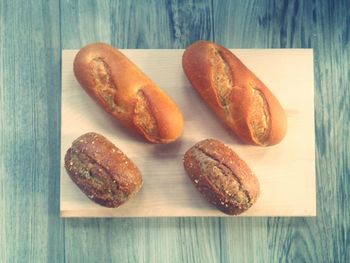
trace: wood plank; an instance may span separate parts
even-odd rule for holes
[[[88,43],[102,41],[109,43],[119,48],[182,48],[199,39],[211,39],[212,35],[211,2],[202,0],[198,1],[184,0],[167,1],[165,0],[158,1],[154,0],[150,1],[100,1],[98,2],[90,0],[79,2],[75,1],[61,0],[62,12],[62,49],[78,49]]]
[[[350,200],[348,190],[350,186],[349,175],[349,135],[348,126],[343,123],[349,123],[349,67],[350,50],[349,45],[350,23],[348,11],[350,7],[350,1],[244,1],[214,1],[214,18],[215,40],[224,45],[234,48],[244,47],[261,48],[300,48],[310,47],[314,49],[315,59],[315,97],[317,177],[317,219],[298,218],[254,219],[248,221],[223,219],[221,235],[222,239],[222,260],[229,261],[233,258],[240,262],[346,262],[349,257],[349,237],[348,233],[350,221]],[[231,234],[238,231],[249,238],[242,238],[238,235]],[[251,253],[252,249],[257,252]]]
[[[220,226],[218,218],[209,219],[207,218],[170,218],[170,219],[158,218],[150,219],[134,218],[116,219],[70,219],[66,221],[68,227],[67,234],[72,236],[66,239],[66,257],[69,262],[133,262],[137,263],[142,262],[220,262],[220,244],[218,236]],[[77,251],[77,244],[79,244],[79,254]]]
[[[285,49],[281,50],[261,49],[238,49],[233,51],[249,68],[264,80],[285,108],[288,120],[288,132],[286,137],[279,145],[272,147],[260,147],[243,145],[229,133],[198,97],[186,79],[181,64],[183,49],[166,50],[162,49],[121,49],[123,53],[133,61],[165,91],[176,101],[184,115],[185,127],[182,137],[173,145],[153,145],[136,138],[109,116],[85,93],[76,80],[72,71],[74,58],[78,50],[64,50],[62,62],[62,89],[61,192],[61,212],[63,217],[119,217],[194,216],[226,216],[205,201],[195,189],[184,171],[182,162],[183,154],[195,143],[205,138],[217,138],[233,148],[251,167],[258,176],[261,187],[261,194],[258,203],[241,216],[316,216],[315,167],[313,87],[313,58],[311,49]],[[104,208],[92,202],[76,187],[67,174],[63,162],[65,153],[73,141],[81,135],[91,131],[101,133],[112,141],[130,157],[138,166],[144,178],[144,186],[140,193],[126,204],[116,209]],[[303,93],[303,99],[300,98],[299,93]]]
[[[80,48],[87,43],[94,41],[100,41],[107,42],[122,48],[183,48],[193,40],[199,38],[212,38],[211,1],[182,1],[83,1],[75,1],[61,0],[63,48],[69,49]],[[190,259],[194,262],[207,259],[217,263],[220,259],[220,251],[219,247],[220,237],[217,219],[192,219],[184,220],[176,218],[172,219],[136,219],[92,220],[65,220],[66,224],[65,238],[66,242],[65,254],[67,259],[73,262],[96,261],[101,258],[108,259],[112,262],[179,262]],[[85,244],[78,251],[73,244]],[[193,243],[192,240],[198,240],[198,244]]]
[[[0,258],[0,262],[49,262],[60,261],[64,247],[63,240],[63,225],[59,217],[59,144],[60,74],[59,6],[57,1],[27,1],[15,0],[11,1],[0,1],[0,109]]]
[[[350,116],[349,112],[350,106],[350,12],[350,1],[343,0],[335,2],[324,2],[315,8],[314,47],[319,59],[315,65],[315,77],[317,81],[315,102],[318,113],[316,117],[316,125],[317,155],[318,161],[317,165],[318,177],[318,209],[320,216],[317,226],[312,226],[311,234],[316,236],[313,240],[325,253],[322,259],[327,261],[342,262],[348,261],[350,257],[350,237],[349,233],[350,225],[350,196],[349,192],[350,186],[350,134],[349,130]]]

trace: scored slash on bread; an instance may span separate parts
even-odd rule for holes
[[[258,180],[246,163],[231,149],[219,141],[211,139],[207,139],[196,144],[185,153],[184,158],[184,167],[188,175],[199,192],[211,203],[224,213],[231,215],[237,215],[249,209],[256,201],[259,195],[260,189]]]
[[[103,136],[96,133],[91,132],[81,136],[74,141],[72,145],[68,150],[65,156],[65,167],[68,174],[73,181],[82,191],[89,198],[93,201],[103,206],[110,207],[118,207],[127,201],[141,189],[143,182],[140,171],[132,161],[119,149],[111,142]]]
[[[94,43],[86,46],[81,49],[76,56],[74,62],[74,72],[77,79],[80,84],[84,89],[103,109],[128,128],[144,137],[148,141],[154,143],[169,143],[174,141],[181,136],[184,124],[182,113],[173,100],[150,79],[133,63],[123,54],[115,48],[109,45],[102,43]]]
[[[208,41],[197,41],[188,47],[184,52],[182,62],[184,71],[188,79],[194,88],[200,95],[207,104],[218,116],[237,136],[241,140],[249,144],[263,146],[267,146],[277,144],[284,138],[287,127],[286,115],[282,107],[279,102],[269,89],[230,51],[224,47]]]

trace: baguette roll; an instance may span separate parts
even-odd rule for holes
[[[230,51],[224,47],[208,41],[198,41],[188,47],[184,52],[182,62],[184,71],[193,88],[197,91],[205,102],[239,139],[246,143],[254,145],[265,146],[273,145],[278,143],[285,137],[287,126],[286,115],[280,103],[264,83],[260,80]]]
[[[86,46],[81,49],[76,56],[74,62],[74,72],[77,80],[84,89],[103,109],[128,128],[144,137],[148,141],[154,143],[169,143],[175,141],[182,133],[184,124],[183,117],[181,112],[173,100],[168,96],[132,62],[123,54],[115,48],[109,45],[102,43],[95,43]]]

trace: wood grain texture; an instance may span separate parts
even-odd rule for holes
[[[5,83],[4,76],[4,68],[5,62],[3,58],[4,50],[4,45],[2,41],[0,43],[0,127],[4,127],[5,118],[4,113],[4,94],[3,88]],[[5,136],[4,132],[0,132],[0,200],[4,200],[5,190],[5,155],[3,154],[4,150],[4,146]],[[4,233],[6,233],[5,216],[0,216],[0,245],[5,244],[6,241]],[[3,11],[5,8],[3,2],[0,2],[0,35],[1,39],[4,36],[5,32],[4,26],[5,24]],[[1,249],[0,252],[0,261],[5,261],[7,257],[6,250],[5,251]],[[5,214],[5,203],[0,201],[0,213],[1,215]],[[5,129],[0,129],[3,130]]]
[[[239,223],[222,218],[222,230],[221,235],[222,243],[223,259],[228,261],[234,257],[241,262],[346,262],[349,258],[349,218],[350,214],[349,181],[349,114],[350,66],[349,27],[350,23],[349,12],[349,1],[272,1],[247,1],[243,3],[239,1],[215,1],[214,8],[214,23],[215,41],[232,48],[241,47],[291,48],[310,47],[314,49],[315,61],[315,98],[317,177],[318,217],[314,219],[284,219],[280,218],[272,219],[252,219],[248,225],[242,219]],[[228,233],[227,229],[239,229],[247,235],[257,237],[250,240],[244,240],[240,247],[231,249],[240,239]],[[259,247],[259,256],[240,250],[250,246]]]
[[[95,1],[91,0],[83,1],[73,1],[61,0],[62,46],[63,49],[78,49],[87,44],[92,42],[103,41],[111,44],[119,48],[183,48],[198,39],[212,39],[212,6],[210,1],[177,0],[145,1],[140,0],[124,1]]]
[[[0,139],[0,154],[1,158],[0,177],[0,262],[37,262],[60,261],[64,247],[63,240],[63,226],[59,217],[59,159],[59,151],[60,67],[60,42],[58,1],[38,1],[35,5],[28,1],[1,1],[0,12],[1,21],[0,50],[1,71],[0,80],[0,118],[1,122]]]
[[[68,223],[69,238],[66,239],[66,261],[71,262],[177,262],[220,262],[220,244],[217,237],[220,225],[218,219],[192,218],[150,219],[129,219],[74,219],[64,220]],[[76,251],[79,245],[79,252]]]
[[[0,255],[0,262],[144,262],[347,262],[350,257],[350,178],[349,122],[350,44],[350,2],[346,0],[289,0],[240,1],[236,0],[178,1],[119,1],[115,0],[87,1],[70,0],[46,1],[5,0],[0,2]],[[192,219],[129,219],[59,220],[59,184],[60,48],[79,48],[86,43],[99,40],[109,42],[122,48],[181,48],[200,38],[214,40],[231,48],[289,48],[298,47],[314,48],[315,62],[316,139],[318,215],[317,219],[264,219]]]

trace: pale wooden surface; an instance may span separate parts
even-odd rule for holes
[[[197,0],[151,0],[147,1],[87,0],[34,1],[14,0],[2,0],[0,7],[0,262],[153,262],[265,262],[269,263],[304,262],[347,262],[350,257],[350,199],[349,190],[350,158],[349,117],[350,97],[350,21],[349,16],[350,0],[252,0],[248,1],[234,0]],[[77,49],[92,41],[110,42],[122,48],[183,48],[199,38],[213,40],[232,48],[313,48],[315,65],[315,113],[317,192],[317,218],[187,218],[63,219],[59,218],[60,139],[61,49]]]
[[[156,145],[145,142],[131,134],[104,112],[83,90],[76,81],[72,70],[74,57],[77,51],[62,51],[62,116],[61,139],[61,216],[66,217],[131,217],[184,216],[221,216],[225,215],[206,202],[192,184],[183,169],[182,160],[183,154],[198,141],[208,138],[217,138],[232,147],[251,167],[258,177],[261,187],[261,195],[257,203],[241,216],[316,216],[316,208],[314,112],[313,54],[311,49],[260,50],[256,49],[246,50],[232,50],[241,60],[267,84],[285,108],[288,121],[288,132],[285,139],[278,145],[271,147],[260,147],[243,145],[233,136],[228,131],[209,110],[190,86],[182,70],[181,58],[184,50],[121,50],[176,101],[184,115],[185,125],[183,136],[175,143],[170,145]],[[104,208],[90,201],[69,178],[64,167],[64,156],[73,141],[82,134],[93,131],[101,133],[112,141],[134,161],[141,171],[144,179],[144,185],[141,191],[131,200],[117,209]]]

